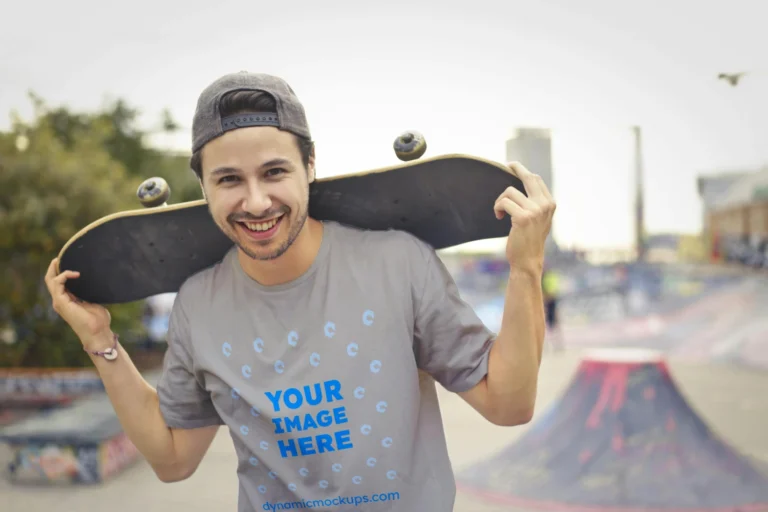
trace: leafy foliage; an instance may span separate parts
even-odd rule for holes
[[[50,308],[50,298],[43,279],[49,263],[71,236],[88,224],[103,216],[122,210],[140,208],[134,193],[141,182],[149,176],[162,176],[170,183],[172,192],[170,203],[201,198],[199,186],[188,164],[188,156],[168,154],[148,146],[146,133],[137,128],[137,111],[118,101],[95,113],[72,112],[63,107],[49,109],[40,98],[31,95],[35,113],[31,122],[24,123],[14,115],[12,129],[0,135],[0,243],[0,366],[63,367],[82,366],[90,363],[74,333]],[[110,307],[113,328],[123,339],[143,335],[140,317],[143,304],[139,302]],[[176,124],[165,111],[162,121],[163,130],[175,130]]]

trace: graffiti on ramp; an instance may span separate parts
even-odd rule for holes
[[[675,384],[659,352],[634,349],[603,349],[584,359],[570,385],[558,401],[514,444],[488,460],[479,463],[456,475],[460,489],[511,505],[529,508],[619,510],[646,510],[729,511],[768,510],[768,479],[713,432],[689,405]]]

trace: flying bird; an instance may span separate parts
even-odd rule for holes
[[[726,81],[732,86],[737,86],[740,80],[747,72],[742,72],[740,73],[734,73],[730,74],[726,73],[719,73],[718,78]]]

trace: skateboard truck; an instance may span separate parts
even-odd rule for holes
[[[422,134],[416,131],[406,131],[395,139],[393,146],[396,156],[403,161],[409,161],[419,159],[425,152],[427,147],[425,138]]]
[[[141,183],[137,190],[136,195],[143,206],[148,208],[157,207],[162,207],[167,206],[167,201],[170,196],[170,188],[166,180],[160,177],[152,177]]]

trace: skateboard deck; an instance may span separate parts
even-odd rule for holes
[[[456,154],[432,157],[363,172],[319,179],[310,185],[309,214],[314,219],[332,221],[370,230],[403,230],[440,249],[478,240],[507,236],[510,228],[509,217],[497,220],[492,209],[496,198],[510,185],[526,193],[521,182],[505,165],[473,156]],[[188,277],[218,262],[233,245],[212,220],[205,199],[119,212],[100,218],[76,233],[59,252],[59,270],[80,271],[80,277],[67,282],[68,290],[83,301],[102,304],[125,303],[168,292],[176,292]]]

